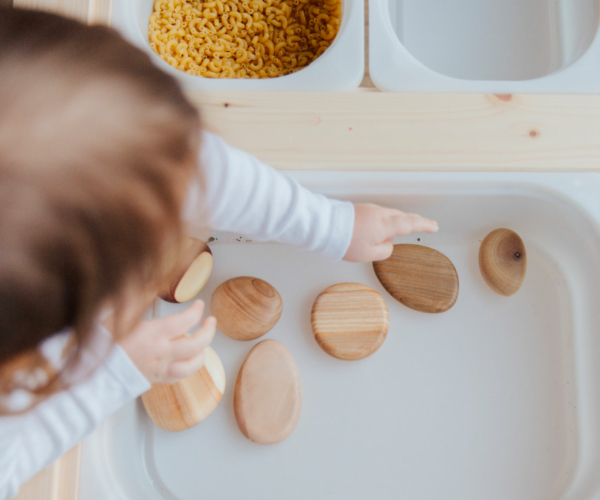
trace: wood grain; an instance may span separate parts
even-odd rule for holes
[[[386,337],[389,327],[389,313],[384,299],[374,290],[367,286],[356,283],[342,283],[328,287],[318,296],[313,305],[311,315],[311,325],[315,339],[321,348],[333,357],[344,360],[358,360],[369,356],[379,349]]]
[[[491,232],[485,237],[480,246],[479,257],[479,264],[481,275],[490,288],[500,295],[511,296],[519,290],[525,278],[527,263],[527,256],[525,246],[519,235],[512,230],[501,228]]]
[[[234,412],[239,429],[245,437],[258,444],[273,444],[283,441],[295,430],[300,417],[302,405],[302,389],[299,371],[292,355],[284,345],[272,338],[258,343],[248,354],[240,369],[236,382],[234,394]]]
[[[52,465],[41,471],[27,483],[21,487],[19,493],[13,500],[77,500],[79,491],[79,483],[81,444],[78,444]]]
[[[280,293],[271,285],[262,279],[251,277],[237,277],[226,281],[217,287],[211,298],[211,313],[217,320],[217,326],[223,333],[233,339],[243,341],[253,340],[262,336],[273,328],[282,314],[283,305]]]
[[[205,366],[194,374],[173,384],[153,384],[151,389],[142,396],[142,401],[147,412],[156,425],[168,431],[177,432],[193,427],[209,416],[216,408],[222,398],[225,388],[225,374],[223,366],[218,356],[211,347],[206,347],[205,352]]]
[[[469,94],[417,94],[385,93],[363,89],[355,92],[339,93],[260,93],[192,92],[187,94],[201,108],[207,128],[220,134],[231,144],[254,154],[260,159],[280,169],[449,171],[599,171],[600,164],[600,96],[515,95],[501,98],[493,95]]]
[[[393,253],[388,259],[373,263],[374,270],[378,278],[386,290],[396,299],[408,307],[422,312],[433,313],[438,313],[446,311],[454,305],[458,297],[459,287],[458,275],[452,262],[442,253],[426,246],[407,244],[394,245]]]

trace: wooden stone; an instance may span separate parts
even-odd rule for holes
[[[142,401],[147,412],[156,425],[168,431],[176,432],[190,428],[207,418],[218,405],[223,395],[225,388],[225,372],[221,360],[211,346],[205,348],[205,364],[202,369],[192,375],[173,384],[153,384],[150,390],[142,395]]]
[[[344,360],[355,360],[362,359],[371,355],[384,343],[389,327],[389,316],[388,309],[384,300],[379,293],[367,286],[356,283],[342,283],[328,287],[318,296],[313,305],[311,316],[311,325],[316,341],[324,351],[336,358]]]
[[[226,281],[217,287],[211,299],[211,314],[216,317],[219,329],[226,335],[236,340],[248,341],[256,339],[267,333],[277,322],[281,315],[283,307],[281,296],[275,288],[268,283],[260,279],[251,277],[237,277]]]
[[[194,298],[203,288],[211,275],[213,264],[213,258],[212,253],[208,246],[201,240],[194,238],[188,238],[180,261],[177,265],[171,281],[159,294],[160,298],[169,302],[179,303],[188,301]]]
[[[501,228],[493,231],[486,236],[481,244],[479,254],[479,265],[482,276],[489,287],[497,293],[506,296],[512,295],[518,291],[523,283],[526,272],[527,260],[526,250],[523,242],[519,235],[512,230]]]
[[[289,350],[277,340],[267,339],[254,346],[243,363],[237,378],[234,394],[234,413],[240,431],[250,440],[259,444],[273,444],[285,440],[295,429],[300,417],[302,405],[302,392],[300,376],[297,366]]]
[[[393,254],[387,259],[373,263],[374,270],[383,287],[396,299],[408,307],[420,311],[430,313],[438,313],[446,311],[454,305],[458,297],[459,287],[458,275],[452,262],[441,252],[425,246],[409,244],[399,244],[394,246]]]

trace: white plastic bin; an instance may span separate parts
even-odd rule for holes
[[[148,40],[148,22],[153,9],[153,0],[112,0],[111,26],[120,31],[128,40],[146,51],[157,65],[180,80],[186,89],[192,90],[196,89],[226,91],[338,91],[351,90],[358,87],[364,75],[364,0],[343,0],[342,23],[339,32],[331,46],[319,58],[304,69],[292,74],[275,78],[253,80],[249,79],[215,79],[193,76],[173,68],[151,50]]]
[[[233,389],[240,364],[255,342],[237,342],[217,332],[213,345],[224,363],[228,384],[221,404],[205,422],[180,433],[169,433],[154,426],[137,400],[113,416],[84,444],[80,496],[84,500],[240,500],[398,500],[600,500],[600,307],[600,176],[596,174],[427,173],[305,172],[293,174],[304,185],[331,196],[363,202],[376,202],[438,219],[441,229],[436,235],[410,235],[397,241],[431,246],[445,253],[454,262],[461,282],[456,306],[442,314],[426,314],[409,309],[393,299],[379,283],[370,264],[337,263],[284,245],[245,243],[239,234],[214,242],[214,272],[200,296],[209,303],[212,291],[224,280],[241,275],[259,276],[278,288],[284,305],[280,322],[265,336],[285,343],[297,361],[303,385],[303,412],[295,432],[284,442],[270,446],[253,444],[238,431],[233,412]],[[310,313],[313,301],[326,286],[345,281],[361,282],[377,290],[385,298],[390,314],[390,330],[380,350],[364,360],[351,362],[330,358],[317,344],[311,332]],[[498,295],[485,284],[478,267],[478,246],[487,233],[503,226],[517,231],[525,242],[529,262],[523,287],[512,298]],[[185,306],[161,304],[160,315],[180,310]]]
[[[583,93],[600,91],[600,40],[598,36],[599,16],[599,0],[369,0],[370,28],[370,74],[376,86],[383,90],[398,91],[461,91],[495,93]]]

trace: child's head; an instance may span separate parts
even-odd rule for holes
[[[132,283],[140,285],[163,278],[166,250],[174,248],[181,236],[180,212],[186,184],[194,167],[199,138],[199,119],[196,110],[186,100],[175,80],[154,67],[148,57],[107,27],[92,27],[46,13],[0,9],[0,370],[31,352],[42,340],[65,328],[73,328],[80,345],[89,336],[102,306],[111,300],[118,300]],[[0,375],[0,393],[12,388],[3,383]]]

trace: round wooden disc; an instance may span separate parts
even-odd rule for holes
[[[253,340],[267,333],[277,322],[281,315],[283,307],[281,296],[275,288],[268,283],[260,279],[251,277],[237,277],[226,281],[217,287],[211,298],[211,314],[216,317],[219,329],[225,334],[231,338],[244,341]]]
[[[295,429],[300,417],[302,405],[302,392],[300,376],[296,363],[288,349],[277,340],[269,339],[258,343],[248,354],[238,374],[234,394],[234,413],[240,431],[253,442],[261,444],[273,444],[285,440]]]
[[[425,246],[409,244],[399,244],[394,246],[393,254],[387,259],[373,263],[374,270],[383,287],[396,299],[408,307],[420,311],[430,313],[438,313],[446,311],[454,305],[458,297],[459,287],[458,275],[452,262],[441,252]]]
[[[367,286],[356,283],[344,283],[331,286],[326,289],[318,296],[313,305],[311,316],[312,329],[316,340],[323,350],[332,356],[344,360],[355,360],[362,359],[371,355],[384,343],[389,327],[389,313],[385,302],[379,293]]]

